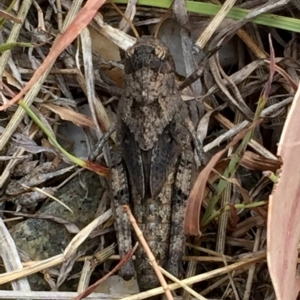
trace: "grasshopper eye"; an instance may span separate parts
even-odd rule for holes
[[[162,60],[165,58],[166,54],[166,49],[160,46],[156,46],[155,49],[155,55]]]
[[[125,54],[126,58],[130,58],[134,53],[135,52],[135,48],[133,47],[131,47],[127,50],[126,50]]]

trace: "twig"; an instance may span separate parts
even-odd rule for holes
[[[166,281],[161,272],[153,254],[144,237],[142,232],[138,226],[134,217],[131,212],[130,208],[126,205],[124,205],[124,210],[127,212],[129,219],[136,234],[149,259],[149,261],[153,268],[165,293],[167,298],[167,299],[172,300],[173,298]]]

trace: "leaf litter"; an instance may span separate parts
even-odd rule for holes
[[[299,63],[297,59],[299,50],[297,33],[251,23],[251,17],[269,13],[293,17],[292,9],[299,9],[298,1],[265,1],[262,5],[244,1],[223,1],[223,8],[215,19],[188,12],[183,0],[173,1],[172,14],[161,26],[157,36],[168,45],[175,61],[179,86],[185,82],[193,82],[182,90],[182,97],[189,107],[192,122],[208,160],[206,166],[199,166],[199,175],[191,192],[186,217],[187,243],[184,268],[190,278],[179,278],[171,285],[131,296],[108,294],[102,279],[115,271],[123,261],[117,263],[107,256],[105,262],[93,268],[87,264],[88,275],[84,275],[82,261],[116,241],[113,233],[107,180],[74,166],[78,161],[65,153],[77,153],[77,144],[84,144],[81,167],[104,173],[90,162],[97,144],[115,122],[118,97],[122,94],[123,51],[132,46],[136,39],[130,30],[128,19],[136,26],[140,34],[153,34],[156,24],[166,15],[166,10],[139,5],[139,1],[129,1],[128,5],[118,4],[127,20],[110,4],[103,1],[63,1],[17,2],[4,1],[0,5],[0,39],[4,47],[0,59],[1,86],[0,139],[0,195],[1,239],[9,241],[2,246],[1,257],[5,266],[0,275],[0,284],[12,282],[12,292],[1,284],[0,299],[16,299],[26,295],[31,299],[38,299],[37,284],[45,299],[76,299],[89,293],[102,283],[91,296],[100,299],[141,299],[176,288],[185,299],[190,296],[200,299],[296,299],[300,288],[296,273],[298,258],[299,233],[297,195],[299,178],[297,153],[298,139],[297,104],[299,97],[298,79]],[[103,144],[97,162],[100,166],[110,166],[110,148],[114,146],[115,137],[113,132],[108,143]],[[238,21],[227,19],[226,12],[233,6],[250,8],[249,15]],[[23,109],[30,106],[33,113],[41,120],[44,128],[39,127]],[[57,197],[72,211],[50,199],[50,195]],[[26,252],[31,265],[20,262]],[[78,131],[68,129],[69,124],[73,124]],[[276,189],[271,177],[276,176]],[[11,218],[20,215],[22,220]],[[37,276],[41,271],[45,277]],[[187,77],[194,73],[192,80]],[[93,230],[101,233],[93,235]]]

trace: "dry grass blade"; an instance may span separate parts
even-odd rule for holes
[[[245,120],[240,123],[235,125],[219,113],[212,115],[220,124],[229,130],[225,133],[221,135],[216,139],[212,142],[204,146],[204,152],[207,152],[212,149],[218,145],[223,141],[234,136],[238,132],[244,128],[249,125],[249,122]],[[264,157],[275,161],[279,161],[277,157],[255,140],[251,139],[248,145],[253,149],[259,154]],[[287,99],[264,109],[261,115],[263,117],[271,116],[270,115],[274,111],[283,107],[290,104],[294,98],[288,97]],[[205,108],[209,111],[213,108],[205,102]]]
[[[136,235],[145,251],[145,252],[149,259],[149,262],[152,266],[161,284],[167,299],[171,300],[174,298],[173,297],[163,276],[161,272],[153,254],[144,237],[142,232],[139,228],[134,217],[131,212],[129,207],[128,206],[124,206],[124,210],[127,212],[129,219],[136,234]]]
[[[68,300],[72,299],[78,295],[78,293],[76,292],[50,291],[52,292],[38,291],[30,291],[32,292],[24,291],[0,291],[0,299],[9,300],[7,299],[40,300]],[[94,293],[84,299],[91,300],[115,300],[120,299],[120,295],[112,295],[100,293]]]
[[[17,18],[21,20],[21,23],[15,23],[6,42],[7,43],[12,43],[16,42],[22,27],[22,25],[30,8],[33,1],[28,0],[30,1],[23,1],[21,5],[18,14]],[[1,54],[0,63],[0,74],[2,75],[9,59],[11,56],[11,50],[8,50]]]
[[[240,91],[235,84],[226,73],[221,66],[217,56],[215,55],[209,59],[210,65],[210,69],[214,71],[212,73],[216,82],[231,104],[235,106],[239,111],[247,120],[251,121],[254,117],[253,113],[245,102],[243,97],[241,95]],[[218,34],[214,38],[210,45],[210,49],[213,49],[221,45],[228,37],[234,33],[239,29],[251,19],[269,10],[270,9],[274,9],[282,6],[289,2],[288,0],[282,0],[275,3],[271,1],[264,5],[255,8],[251,10],[247,16],[243,19],[225,28]],[[230,91],[226,86],[225,88],[224,82],[226,82],[230,88]]]
[[[103,136],[102,130],[104,131],[108,129],[108,125],[106,120],[109,119],[106,111],[104,107],[101,102],[96,96],[95,89],[93,68],[92,53],[92,45],[91,36],[89,31],[86,27],[80,35],[82,43],[82,47],[85,78],[86,89],[89,106],[92,116],[94,123],[96,134],[99,141]],[[105,145],[103,153],[106,161],[107,165],[110,165],[110,154],[108,150],[108,146]]]
[[[97,117],[95,109],[96,103],[96,99],[94,81],[93,65],[92,58],[92,46],[91,37],[88,29],[87,28],[83,29],[81,35],[80,34],[82,46],[83,60],[85,75],[85,81],[89,106],[92,116],[96,130],[96,132],[98,139],[100,139],[102,135],[102,133],[99,125],[97,119]]]
[[[112,212],[110,208],[103,214],[98,217],[92,222],[87,226],[80,231],[72,240],[65,250],[64,253],[65,258],[67,258],[71,256],[77,249],[82,242],[86,239],[95,228],[106,221],[112,216]]]
[[[15,244],[13,240],[2,219],[1,217],[0,219],[0,238],[1,244],[0,251],[0,255],[3,261],[6,271],[10,272],[16,270],[22,270],[23,267],[20,258]],[[23,278],[12,282],[12,286],[13,290],[20,291],[31,291],[30,286],[28,281],[27,278]]]
[[[91,275],[94,269],[92,267],[92,263],[90,260],[86,259],[85,259],[81,272],[80,277],[77,288],[77,292],[81,293],[82,292],[87,289],[87,288],[89,284]]]
[[[120,30],[126,32],[130,27],[134,34],[136,38],[139,38],[139,35],[137,31],[132,22],[133,19],[135,15],[136,9],[135,7],[137,0],[133,0],[135,1],[130,1],[127,3],[127,7],[125,13],[122,12],[116,4],[112,1],[110,1],[110,2],[114,8],[123,18],[119,25]],[[122,29],[122,23],[126,22],[127,27],[128,25],[127,30],[124,28]],[[131,13],[131,17],[127,17],[129,13],[130,15]]]
[[[197,293],[192,289],[186,285],[184,284],[179,280],[171,274],[159,266],[160,271],[167,277],[173,281],[177,283],[184,289],[192,295],[197,299],[202,300],[207,300],[206,298]]]
[[[240,300],[239,293],[238,295],[237,289],[235,285],[235,281],[234,283],[231,273],[228,273],[229,282],[228,287],[229,289],[229,285],[230,285],[233,291],[233,294],[235,298],[235,300]],[[223,257],[223,261],[225,266],[228,266],[227,262],[224,256]],[[225,290],[224,295],[226,292]],[[252,267],[251,265],[250,269]]]
[[[86,257],[84,260],[84,265],[82,269],[80,279],[78,285],[77,292],[82,292],[86,290],[90,281],[90,278],[96,266],[102,263],[111,257],[115,252],[115,244],[113,244],[96,253],[93,257],[89,258]]]
[[[217,233],[216,250],[216,251],[220,253],[224,253],[225,252],[226,234],[228,224],[228,220],[230,213],[229,211],[224,211],[221,215],[219,219],[218,229]],[[226,204],[231,204],[231,200],[232,184],[227,184],[227,185],[221,197],[220,206],[225,208]]]
[[[136,12],[136,8],[137,0],[132,0],[134,1],[128,1],[124,14],[128,19],[132,21],[134,17]],[[127,23],[129,22],[123,17],[119,24],[119,29],[122,31],[126,32],[131,26],[132,25]]]
[[[234,5],[236,1],[237,0],[226,0],[222,5],[221,9],[219,11],[212,20],[211,22],[202,33],[201,35],[196,42],[195,45],[201,49],[203,49],[212,35],[220,24],[223,21],[227,14]]]
[[[243,300],[249,300],[250,298],[252,286],[256,268],[256,265],[254,265],[250,267],[247,280],[245,293],[244,294]],[[258,228],[256,234],[256,236],[253,251],[256,252],[258,251],[261,240],[261,238],[262,228]]]
[[[121,31],[116,29],[109,25],[104,23],[102,18],[101,18],[100,14],[96,14],[94,20],[97,25],[95,26],[97,31],[112,41],[122,49],[125,51],[129,48],[136,42],[136,38],[132,37]]]
[[[263,66],[264,64],[262,60],[256,60],[246,65],[243,69],[239,70],[230,76],[228,77],[236,84],[238,84],[242,82],[247,78],[258,68]],[[215,84],[205,93],[207,94],[203,95],[200,99],[205,99],[210,96],[216,93],[220,88],[217,84]],[[225,82],[225,86],[228,86],[228,84],[229,83]]]
[[[21,270],[18,270],[1,274],[0,275],[0,284],[4,284],[33,274],[43,270],[57,265],[65,261],[64,254],[60,254],[58,255],[50,258],[36,263],[32,265],[26,267]]]
[[[188,278],[193,276],[196,275],[197,271],[197,261],[192,261],[194,260],[190,261],[189,261],[187,266],[186,275],[185,277]],[[191,297],[189,292],[187,290],[183,290],[182,296],[183,300],[190,300]],[[202,290],[201,292],[201,296],[205,296],[202,294]],[[191,288],[192,288],[192,286],[188,286]]]
[[[73,213],[72,209],[71,209],[65,204],[61,201],[55,197],[41,189],[36,187],[35,187],[33,188],[32,189],[32,190],[37,191],[42,194],[43,194],[57,202],[68,210],[72,213]]]
[[[184,59],[183,61],[184,65],[185,74],[188,75],[192,74],[198,67],[195,61],[194,57],[192,53],[193,47],[193,42],[190,36],[190,28],[189,19],[187,11],[184,0],[175,0],[170,3],[173,10],[173,14],[177,22],[181,27],[180,32],[180,47],[182,51]],[[190,86],[196,96],[200,95],[202,91],[202,82],[198,79],[193,82]],[[203,104],[199,102],[199,108],[204,110]]]

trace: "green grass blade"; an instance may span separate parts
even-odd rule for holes
[[[252,19],[251,22],[258,24],[291,31],[296,32],[300,32],[300,21],[299,19],[276,15],[274,14],[262,14]],[[204,15],[210,16],[214,16],[220,10],[221,6],[209,3],[198,2],[190,1],[185,1],[187,10],[189,12],[198,13]],[[139,0],[137,4],[140,5],[157,7],[158,8],[169,8],[171,4],[172,0]],[[244,18],[248,14],[250,10],[234,7],[227,13],[227,17],[236,20],[240,20]],[[126,4],[128,0],[112,0],[116,3],[121,4]]]
[[[10,50],[16,47],[26,47],[30,48],[34,46],[30,43],[15,42],[13,43],[9,43],[1,44],[0,47],[0,53],[3,53],[5,51]]]
[[[234,204],[233,206],[237,209],[248,209],[255,208],[263,206],[267,204],[267,201],[259,201],[255,202],[246,204]],[[226,205],[225,207],[213,212],[209,217],[205,223],[202,225],[205,226],[215,219],[216,218],[220,216],[223,212],[231,210],[229,205]]]
[[[21,100],[18,103],[26,112],[39,127],[39,128],[43,130],[43,131],[51,141],[56,148],[60,151],[69,159],[74,163],[82,167],[85,167],[85,163],[83,160],[79,159],[76,157],[67,152],[58,142],[53,134],[43,123],[27,105]]]

